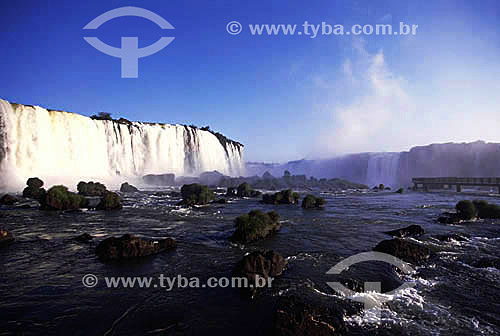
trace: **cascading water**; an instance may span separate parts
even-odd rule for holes
[[[96,120],[73,113],[47,110],[43,108],[14,104],[0,99],[0,188],[7,189],[22,186],[28,177],[37,176],[50,183],[74,183],[80,180],[89,179],[118,182],[127,178],[135,178],[147,174],[175,173],[177,175],[196,175],[202,172],[215,170],[227,175],[242,175],[244,170],[242,154],[242,145],[231,141],[222,142],[211,132],[180,125],[133,123],[105,120]]]
[[[376,185],[383,184],[387,186],[396,187],[398,175],[399,161],[401,153],[373,153],[369,155],[368,163],[366,181],[366,185],[372,186]]]

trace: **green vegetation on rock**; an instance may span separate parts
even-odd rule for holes
[[[235,219],[235,224],[236,230],[233,234],[230,239],[232,242],[247,243],[264,238],[279,230],[280,226],[279,219],[279,215],[273,211],[266,213],[259,210],[253,210],[248,213],[240,216]]]
[[[294,192],[290,189],[286,189],[288,190],[283,190],[274,194],[264,194],[263,197],[262,202],[268,204],[298,204],[300,196],[297,192]]]
[[[214,192],[209,189],[208,186],[195,183],[191,184],[186,184],[182,186],[181,190],[182,200],[179,205],[185,205],[189,206],[198,205],[204,205],[209,203],[216,198]]]
[[[82,196],[72,192],[68,191],[68,188],[62,185],[58,185],[50,188],[47,192],[45,197],[41,202],[43,210],[75,210],[87,206],[87,200]]]
[[[106,191],[101,199],[100,203],[97,205],[96,209],[101,210],[117,210],[122,209],[121,201],[120,196],[116,193],[108,191]]]
[[[326,201],[322,198],[313,196],[314,195],[306,195],[303,200],[302,203],[302,208],[306,209],[321,208],[324,206],[325,202]]]
[[[461,200],[463,201],[459,201],[456,205],[456,208],[457,212],[461,219],[466,220],[470,220],[476,217],[477,215],[476,207],[475,206],[471,201],[467,200]]]
[[[237,196],[240,197],[257,197],[261,195],[261,192],[251,189],[248,183],[244,182],[245,183],[240,184],[237,189]]]
[[[93,181],[88,182],[80,181],[77,186],[78,193],[81,195],[86,196],[104,196],[107,190],[106,188],[107,187],[102,184],[98,182],[91,182]]]

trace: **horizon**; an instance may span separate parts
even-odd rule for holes
[[[446,0],[431,4],[382,2],[361,5],[350,1],[322,1],[290,7],[283,2],[259,2],[238,6],[228,2],[202,4],[182,1],[165,2],[152,0],[139,5],[166,19],[176,29],[164,31],[144,18],[128,17],[112,19],[93,32],[83,29],[93,18],[119,6],[136,5],[131,1],[91,1],[79,6],[78,11],[61,0],[55,0],[48,7],[42,2],[23,1],[2,4],[6,19],[0,25],[1,36],[9,47],[3,52],[1,69],[8,79],[0,88],[1,95],[20,103],[54,107],[88,116],[103,111],[128,119],[162,123],[206,125],[244,144],[248,161],[289,161],[298,158],[329,157],[347,153],[401,151],[413,144],[470,141],[480,138],[486,141],[500,141],[493,126],[498,119],[500,102],[495,94],[500,88],[500,39],[496,31],[499,4],[494,1],[467,3]],[[329,36],[251,35],[250,24],[297,24],[306,23],[311,24],[366,24],[419,25],[415,35],[385,36],[373,35]],[[139,59],[139,78],[120,78],[120,59],[103,54],[84,41],[83,36],[97,36],[109,45],[118,46],[121,36],[138,36],[140,47],[150,45],[163,35],[174,37],[172,43],[156,54]],[[240,20],[244,31],[236,35],[229,33],[226,24]],[[20,52],[27,45],[33,53]],[[23,20],[17,20],[19,13],[23,13]]]

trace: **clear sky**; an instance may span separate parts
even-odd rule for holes
[[[277,162],[305,158],[325,157],[347,152],[404,150],[412,146],[436,142],[485,140],[500,142],[500,5],[497,0],[463,1],[334,1],[281,1],[99,0],[76,1],[60,0],[18,0],[1,2],[0,38],[2,42],[0,68],[3,78],[0,85],[0,97],[9,101],[71,111],[87,115],[102,111],[132,120],[205,125],[243,143],[247,160]],[[305,21],[343,25],[391,23],[398,28],[400,22],[419,25],[416,36],[405,36],[253,36],[248,29],[249,24],[301,24]],[[172,36],[176,39],[160,52],[139,60],[139,78],[120,78],[120,60],[99,52],[83,40],[83,36],[96,36],[109,45],[120,47],[121,36],[138,36],[140,48],[152,44],[162,36]],[[173,25],[175,30],[163,31],[154,23],[139,17],[124,17],[111,20],[90,34],[83,27],[101,13],[123,6],[137,6],[153,11]],[[240,21],[244,30],[238,35],[227,34],[226,25],[231,20]]]

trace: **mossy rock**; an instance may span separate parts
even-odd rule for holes
[[[472,202],[476,210],[478,218],[479,217],[485,219],[500,219],[500,206],[493,204],[488,203],[487,201],[481,200],[476,200]]]
[[[46,194],[46,190],[43,188],[36,188],[28,186],[23,191],[23,197],[26,198],[31,198],[36,200],[41,201],[45,198]]]
[[[209,203],[215,199],[215,193],[208,188],[208,186],[195,183],[191,184],[186,184],[182,186],[181,191],[182,200],[179,205],[185,205],[189,206],[198,205],[204,205]]]
[[[97,206],[96,209],[101,210],[118,210],[122,209],[121,201],[120,196],[116,193],[108,191],[106,191],[100,202]]]
[[[51,187],[48,191],[46,195],[42,201],[42,210],[74,210],[82,208],[87,206],[88,202],[84,197],[75,193],[68,191],[67,187],[61,185]]]
[[[235,227],[236,229],[230,239],[232,242],[239,243],[249,243],[266,237],[276,232],[280,229],[279,216],[276,212],[272,211],[267,213],[259,210],[253,210],[246,214],[239,216],[235,219]]]
[[[261,195],[262,194],[258,191],[251,189],[248,183],[247,182],[243,182],[245,183],[240,184],[237,189],[237,196],[240,197],[257,197]]]
[[[274,194],[264,194],[263,197],[262,202],[268,204],[298,204],[300,196],[298,193],[294,192],[290,189],[286,189]]]
[[[456,205],[456,208],[457,212],[461,219],[466,220],[470,220],[476,217],[477,215],[477,211],[475,206],[472,201],[466,200],[461,200],[463,201],[459,201]]]
[[[324,198],[316,197],[313,195],[306,195],[303,200],[302,203],[302,208],[307,209],[321,208],[324,206],[325,202]]]
[[[106,186],[98,182],[94,182],[92,181],[88,182],[80,181],[77,186],[78,194],[85,196],[104,196],[107,190]]]

